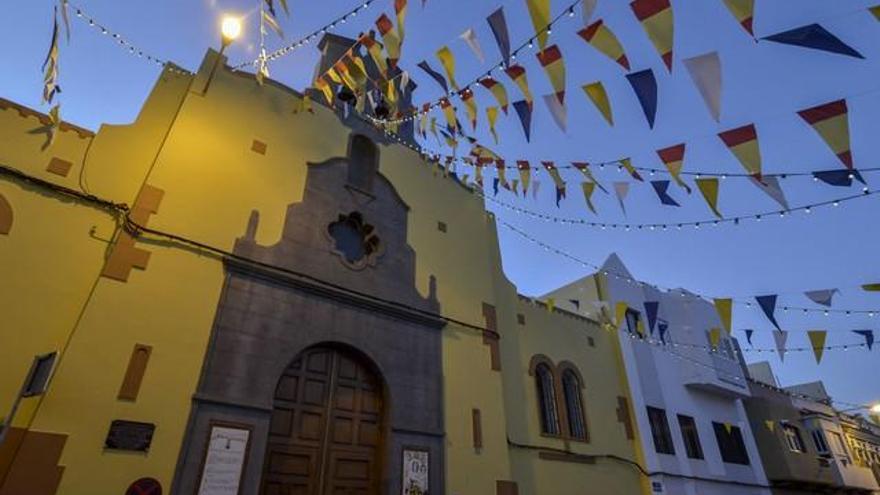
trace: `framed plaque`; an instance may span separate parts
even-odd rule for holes
[[[145,452],[149,451],[152,439],[155,429],[155,425],[151,423],[147,423],[122,420],[112,420],[104,445],[106,449]]]
[[[211,422],[208,443],[202,467],[198,495],[237,495],[240,490],[242,474],[247,461],[251,431],[251,426]]]
[[[402,459],[403,460],[402,473],[402,495],[427,495],[429,484],[429,452],[426,448],[408,447],[404,447]]]

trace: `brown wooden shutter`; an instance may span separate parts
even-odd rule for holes
[[[136,400],[152,349],[151,346],[136,344],[132,352],[126,373],[118,394],[118,399],[123,400]]]
[[[472,413],[473,441],[473,445],[475,449],[480,449],[483,447],[483,443],[481,423],[481,413],[480,409],[473,408]]]

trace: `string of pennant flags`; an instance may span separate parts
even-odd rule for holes
[[[720,301],[721,310],[724,314],[723,320],[728,321],[727,315],[731,313],[734,304],[741,305],[750,308],[756,305],[760,306],[766,315],[773,317],[771,322],[776,322],[775,313],[779,294],[760,296],[749,299],[719,298],[699,294],[640,281],[625,273],[620,273],[606,268],[578,257],[560,248],[550,245],[526,232],[500,217],[495,217],[497,223],[545,250],[575,263],[585,268],[593,269],[607,277],[609,277],[642,287],[648,287],[660,292],[671,293],[678,293],[683,297],[692,296],[715,304]],[[876,315],[880,314],[880,310],[872,309],[850,309],[832,308],[834,296],[841,292],[840,287],[832,289],[810,290],[798,293],[822,308],[800,306],[785,304],[781,305],[781,309],[786,313],[790,311],[808,314],[813,314],[853,316],[865,315],[872,318]],[[861,285],[860,290],[871,292],[880,292],[880,284],[872,283]]]

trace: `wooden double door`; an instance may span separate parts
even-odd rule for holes
[[[316,347],[304,351],[283,373],[276,390],[261,488],[262,495],[371,495],[379,493],[381,475],[383,403],[381,381],[364,360],[352,352],[332,347]]]

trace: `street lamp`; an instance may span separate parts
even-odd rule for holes
[[[876,403],[870,409],[872,413],[876,414],[880,414],[880,403]]]
[[[236,39],[240,36],[242,29],[241,21],[238,17],[227,15],[221,19],[221,46],[220,51],[213,64],[202,95],[206,95],[221,59],[223,58],[226,48]]]

